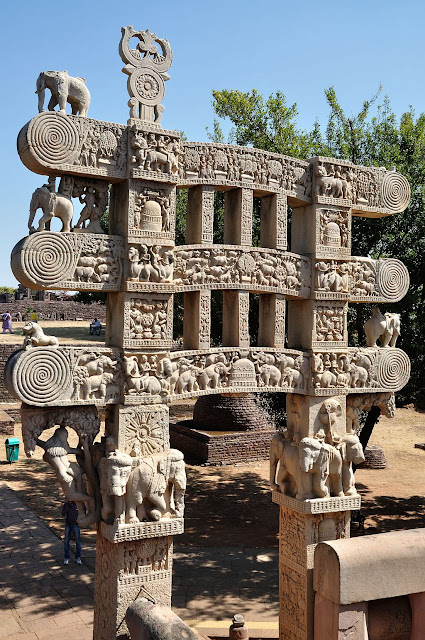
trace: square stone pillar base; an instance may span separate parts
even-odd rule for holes
[[[166,533],[181,533],[183,529],[183,519],[175,519],[134,525],[106,525],[102,522],[97,537],[96,552],[94,638],[98,640],[112,640],[125,636],[128,632],[125,622],[125,616],[128,606],[139,597],[147,597],[167,606],[171,606],[173,537]]]
[[[329,498],[300,501],[275,491],[273,491],[273,501],[280,505],[279,548],[279,583],[280,597],[279,636],[281,640],[313,640],[314,632],[314,596],[313,583],[314,551],[316,544],[323,541],[349,538],[350,526],[350,509],[360,507],[360,497],[344,498]]]

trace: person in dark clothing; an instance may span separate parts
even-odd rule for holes
[[[78,565],[81,565],[81,541],[80,528],[78,522],[78,509],[75,501],[68,501],[64,503],[62,510],[62,516],[66,517],[65,526],[64,553],[64,565],[68,565],[70,556],[70,546],[69,546],[71,534],[73,532],[75,538],[76,546],[75,560]]]

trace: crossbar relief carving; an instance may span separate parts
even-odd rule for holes
[[[34,116],[18,134],[18,153],[26,168],[46,178],[30,197],[29,233],[12,250],[12,270],[19,281],[31,289],[107,291],[106,347],[66,346],[31,322],[25,328],[25,343],[6,362],[6,386],[21,402],[25,452],[30,456],[41,445],[64,493],[90,506],[80,524],[98,524],[95,606],[95,637],[111,640],[125,631],[125,609],[143,585],[164,605],[171,602],[172,536],[183,532],[186,478],[182,453],[169,447],[168,405],[179,400],[209,394],[286,393],[288,428],[272,438],[270,484],[281,512],[280,605],[280,636],[312,640],[312,569],[314,545],[321,540],[349,536],[349,511],[360,507],[351,467],[364,457],[355,432],[360,408],[377,404],[393,416],[393,396],[409,379],[410,365],[407,355],[394,344],[400,332],[400,317],[376,308],[366,326],[367,348],[348,347],[347,315],[348,303],[391,303],[402,299],[410,285],[407,269],[397,258],[380,259],[351,255],[352,216],[383,217],[403,212],[410,200],[409,182],[393,169],[357,166],[347,161],[322,157],[303,160],[247,147],[201,142],[183,142],[177,129],[162,129],[163,98],[173,55],[169,42],[155,33],[123,27],[120,51],[128,81],[130,117],[126,125],[86,117],[91,95],[84,81],[61,71],[42,72],[36,86],[41,111],[46,87],[53,93],[49,109]],[[176,190],[188,189],[185,245],[176,246]],[[222,294],[222,345],[211,346],[211,291]],[[224,192],[224,243],[214,243],[214,192]],[[184,293],[183,345],[173,341],[173,300]],[[259,295],[258,344],[250,342],[249,311],[251,294]],[[261,198],[259,246],[252,246],[254,198]],[[106,436],[99,441],[98,407],[106,408]],[[71,482],[54,460],[59,441],[63,466],[77,474]],[[80,87],[80,102],[73,114],[65,114],[66,102],[73,102],[75,87]],[[66,438],[70,427],[80,436],[79,446],[72,450]],[[56,424],[55,438],[43,441],[41,432]],[[292,209],[291,237],[287,238],[287,207]],[[80,471],[67,459],[71,452],[79,457]],[[57,217],[62,223],[61,231],[50,230]],[[109,229],[105,229],[105,211],[109,212]]]

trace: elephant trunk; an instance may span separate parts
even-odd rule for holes
[[[307,473],[311,470],[312,466],[312,462],[310,458],[309,452],[304,450],[300,447],[300,466],[302,471],[306,473]]]
[[[41,73],[38,78],[36,84],[36,92],[34,93],[38,94],[38,111],[40,112],[44,110],[45,90],[45,82],[43,74]]]

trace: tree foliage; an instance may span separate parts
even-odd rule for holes
[[[352,254],[376,258],[395,257],[403,261],[410,273],[411,285],[406,298],[387,309],[400,313],[402,318],[402,334],[397,344],[406,351],[412,360],[412,374],[409,385],[398,395],[402,402],[414,402],[420,406],[425,406],[425,389],[423,382],[425,375],[425,236],[425,113],[417,115],[411,106],[398,120],[392,110],[388,97],[381,97],[381,88],[368,100],[364,101],[357,115],[348,115],[341,106],[334,88],[330,87],[324,92],[330,110],[328,120],[323,130],[316,121],[311,131],[303,131],[297,125],[297,104],[289,105],[281,90],[265,98],[254,89],[250,93],[231,90],[213,91],[213,104],[216,115],[231,124],[229,142],[241,145],[247,145],[300,158],[307,158],[319,155],[351,160],[354,164],[394,167],[410,181],[412,193],[410,205],[404,213],[379,219],[354,217],[352,232]],[[349,330],[352,345],[364,345],[363,322],[370,314],[370,305],[358,304],[350,306]],[[212,132],[207,132],[212,140],[224,142],[224,135],[219,121],[215,119]]]

